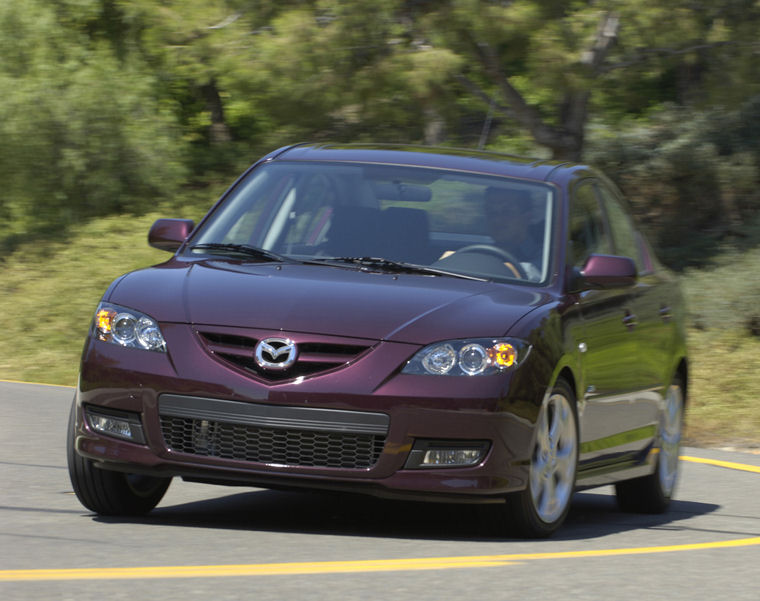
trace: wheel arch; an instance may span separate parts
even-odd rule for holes
[[[560,379],[562,379],[566,381],[574,395],[574,402],[577,407],[583,398],[580,388],[582,386],[579,359],[577,356],[571,353],[566,353],[562,355],[554,358],[554,364],[551,370],[551,376],[548,380],[545,394],[547,398]]]
[[[577,402],[580,397],[575,376],[571,368],[567,365],[563,366],[553,381],[555,385],[558,380],[563,379],[567,382],[573,392],[575,396],[574,402],[577,404]]]

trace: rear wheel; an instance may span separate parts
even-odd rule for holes
[[[76,495],[82,504],[92,511],[101,515],[144,515],[155,507],[164,495],[170,483],[171,479],[118,472],[97,468],[92,460],[80,456],[75,449],[76,406],[74,403],[70,415],[67,438],[67,454],[69,475]]]
[[[507,500],[509,527],[517,535],[533,538],[548,537],[561,526],[568,512],[575,483],[578,458],[578,429],[574,395],[570,386],[563,380],[559,380],[548,399],[541,409],[536,426],[536,435],[530,463],[528,486],[524,490],[509,496]]]
[[[678,476],[680,445],[682,436],[684,405],[683,387],[680,378],[676,378],[669,388],[665,398],[665,405],[660,432],[660,442],[657,455],[655,471],[651,475],[617,483],[616,490],[618,505],[624,511],[642,513],[661,513],[667,510],[675,488]]]

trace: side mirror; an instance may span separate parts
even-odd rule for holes
[[[148,241],[149,245],[155,248],[171,252],[175,252],[183,243],[192,231],[194,227],[194,221],[185,219],[158,219],[151,227],[148,236]]]
[[[637,269],[633,260],[627,257],[609,255],[591,254],[584,266],[576,275],[572,284],[573,290],[605,289],[632,286],[637,280]]]

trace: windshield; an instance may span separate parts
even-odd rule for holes
[[[243,245],[270,252],[267,256],[334,264],[348,259],[371,258],[430,267],[437,270],[499,281],[545,282],[550,268],[550,233],[554,208],[553,187],[541,183],[455,171],[387,165],[282,161],[260,166],[246,176],[194,237],[187,254],[207,253],[210,245]]]

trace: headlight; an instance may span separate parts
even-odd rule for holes
[[[461,376],[492,375],[516,367],[526,359],[531,348],[529,344],[518,339],[504,338],[502,339],[477,339],[444,341],[432,344],[419,351],[405,366],[402,373],[410,374]]]
[[[101,303],[97,309],[93,325],[93,335],[99,340],[114,343],[122,346],[162,352],[166,352],[166,345],[158,324],[150,317],[137,311],[108,303]]]

